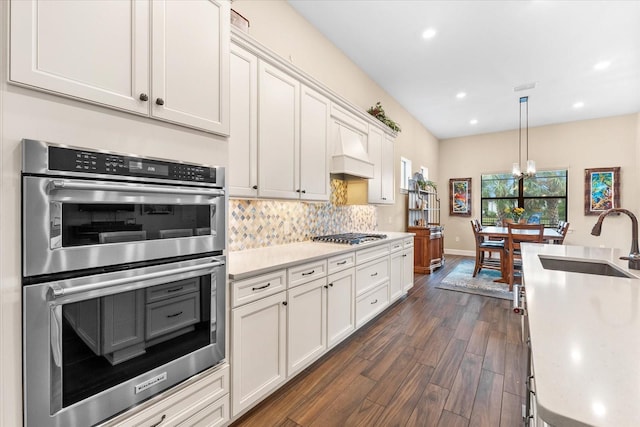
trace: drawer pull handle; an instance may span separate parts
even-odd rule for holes
[[[184,311],[180,311],[180,312],[173,314],[165,316],[168,318],[171,318],[179,316],[184,313],[182,312]]]
[[[309,271],[311,272],[302,273],[302,276],[305,276],[313,274],[316,271],[314,270]]]
[[[170,289],[167,290],[168,293],[176,292],[181,290],[185,287],[182,286],[181,287]]]
[[[343,260],[345,261],[338,262],[337,265],[345,265],[347,262],[347,260]]]
[[[151,427],[156,427],[160,425],[165,419],[166,418],[166,414],[163,414],[160,420],[156,423],[150,426]]]
[[[372,277],[374,277],[378,275],[378,272],[374,272],[376,273],[372,273],[371,276]]]
[[[403,257],[407,257],[407,254],[403,254]]]
[[[254,291],[264,289],[270,286],[271,284],[270,282],[266,284],[266,285],[258,287],[252,287],[252,291]]]
[[[377,299],[372,302],[371,303],[372,305],[377,303],[379,301]]]
[[[329,286],[333,287],[335,285],[333,283],[329,283]]]

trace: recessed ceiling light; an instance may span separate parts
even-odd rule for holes
[[[595,70],[603,70],[607,68],[611,65],[611,62],[609,61],[602,61],[595,64],[594,67]]]
[[[573,104],[573,108],[579,109],[580,108],[584,107],[584,102],[576,102]]]
[[[477,119],[473,119],[468,122],[472,125],[476,125],[478,122],[478,120]]]
[[[434,37],[436,34],[436,30],[432,28],[428,28],[422,33],[422,37],[425,39],[429,39]]]
[[[460,92],[456,94],[456,98],[460,99],[465,98],[467,94],[464,92]]]

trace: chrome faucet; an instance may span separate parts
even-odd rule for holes
[[[600,236],[603,221],[606,216],[612,213],[623,213],[630,217],[632,224],[632,240],[630,253],[628,257],[620,257],[620,259],[627,260],[629,261],[629,269],[640,270],[640,256],[638,244],[638,221],[635,215],[629,210],[621,208],[614,208],[606,211],[599,215],[598,219],[591,232],[592,235],[596,236]]]

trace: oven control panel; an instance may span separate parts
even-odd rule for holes
[[[216,168],[167,161],[85,150],[81,150],[63,147],[49,146],[49,170],[98,174],[139,177],[148,177],[171,180],[216,183]]]

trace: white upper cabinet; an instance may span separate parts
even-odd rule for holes
[[[23,1],[13,0],[10,9],[10,82],[102,105],[225,135],[229,132],[228,90],[229,3],[225,0],[204,0],[185,2],[170,0],[144,1],[125,0],[112,2],[92,1],[55,2],[43,0]]]
[[[292,199],[298,199],[300,193],[299,180],[299,120],[300,84],[296,79],[263,61],[259,61],[258,72],[258,86],[259,90],[258,103],[258,142],[259,174],[258,195],[262,197]]]
[[[230,67],[230,90],[232,95],[230,99],[230,136],[228,141],[229,161],[230,166],[227,171],[227,180],[230,195],[238,197],[254,197],[258,196],[257,156],[258,152],[257,133],[257,94],[258,86],[257,75],[258,61],[257,57],[235,44],[231,44]]]
[[[329,166],[327,149],[329,133],[330,107],[330,101],[325,97],[307,87],[302,84],[301,88],[300,141],[300,199],[305,200],[329,200],[330,194]]]
[[[393,204],[395,200],[394,191],[394,139],[375,127],[369,125],[368,146],[369,159],[374,163],[374,177],[368,181],[368,199],[369,203],[380,204]]]

